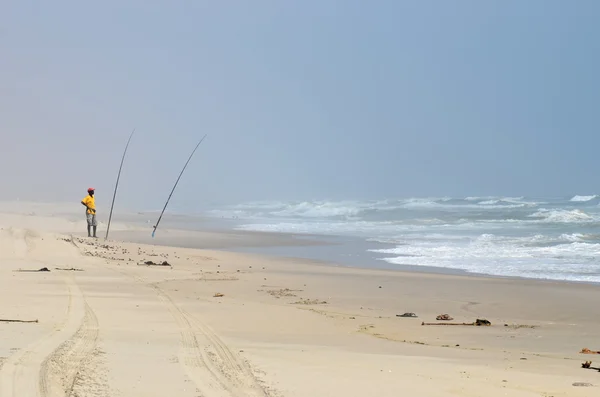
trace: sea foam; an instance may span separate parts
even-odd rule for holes
[[[570,198],[540,198],[504,196],[486,196],[459,198],[439,197],[369,200],[322,200],[287,202],[280,201],[256,202],[212,209],[208,215],[234,219],[236,229],[269,232],[284,232],[323,235],[350,236],[363,239],[373,246],[381,246],[379,251],[370,253],[373,258],[381,259],[390,266],[402,265],[444,267],[486,274],[567,280],[600,281],[600,207],[597,200],[600,196],[569,196]]]
[[[569,200],[572,202],[587,202],[595,199],[599,196],[595,195],[584,196],[576,195]]]

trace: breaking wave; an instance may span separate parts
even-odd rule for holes
[[[576,195],[569,200],[572,202],[587,202],[595,199],[599,196],[595,195],[584,196]]]
[[[437,267],[455,269],[473,273],[479,273],[502,276],[510,276],[577,281],[589,281],[600,282],[600,263],[594,258],[600,254],[600,243],[581,242],[582,236],[566,235],[553,238],[538,235],[529,237],[513,238],[485,234],[472,239],[459,241],[407,240],[393,248],[373,249],[372,252],[382,255],[381,260],[391,264],[402,265]]]
[[[556,223],[572,223],[593,222],[597,221],[596,217],[593,217],[583,211],[577,209],[571,210],[556,209],[552,210],[545,209],[541,209],[530,216],[532,218],[538,218],[543,221],[547,222]]]
[[[389,266],[423,266],[458,269],[469,272],[508,276],[515,276],[564,280],[600,281],[600,196],[569,196],[561,198],[542,198],[498,196],[460,198],[436,197],[371,200],[268,202],[255,202],[214,209],[208,212],[210,216],[235,220],[236,229],[254,231],[346,236],[363,239],[366,243],[378,246],[369,254]]]
[[[220,217],[241,218],[277,218],[281,219],[310,218],[366,219],[374,213],[386,213],[393,219],[396,212],[422,210],[459,211],[464,210],[533,208],[543,203],[518,197],[488,197],[484,198],[470,197],[463,199],[455,199],[447,197],[438,198],[433,197],[429,198],[414,198],[391,200],[365,201],[313,201],[291,202],[253,202],[222,208],[214,209],[208,212],[209,215]]]

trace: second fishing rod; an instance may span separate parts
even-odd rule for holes
[[[182,176],[190,161],[194,155],[200,145],[208,135],[204,135],[197,144],[187,160],[176,181],[170,193],[162,210],[156,223],[153,227],[152,238],[154,238],[157,229],[160,223],[164,213],[173,194]]]

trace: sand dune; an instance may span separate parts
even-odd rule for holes
[[[598,392],[600,372],[581,368],[581,362],[596,358],[578,353],[584,347],[600,351],[599,287],[594,285],[367,270],[325,266],[311,262],[230,253],[87,239],[71,235],[78,225],[59,217],[13,214],[0,216],[0,319],[39,320],[35,323],[0,323],[0,395],[4,397],[45,396],[286,396],[591,396]],[[492,322],[490,327],[460,326],[423,326],[421,322],[434,322],[439,313],[450,313],[455,322],[468,323],[482,317]],[[417,318],[396,317],[405,312],[416,312]],[[170,266],[146,265],[151,263],[169,262]],[[35,272],[46,266],[50,272]]]

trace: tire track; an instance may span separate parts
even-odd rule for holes
[[[268,395],[245,362],[236,354],[214,333],[210,327],[180,308],[165,292],[155,285],[150,285],[156,292],[159,299],[165,303],[179,326],[182,348],[180,354],[180,362],[184,367],[189,377],[196,385],[204,397],[267,397]]]
[[[272,397],[274,392],[264,388],[254,374],[250,366],[238,355],[229,348],[208,325],[180,308],[170,296],[156,284],[152,283],[131,271],[101,265],[106,269],[109,269],[152,289],[171,314],[177,325],[180,335],[180,343],[179,362],[190,379],[195,385],[201,397]],[[73,239],[73,245],[79,248]]]
[[[54,331],[9,357],[0,370],[0,397],[64,397],[69,396],[75,382],[79,369],[84,361],[89,358],[95,348],[98,335],[98,323],[95,315],[86,302],[83,294],[74,280],[70,277],[65,279],[69,295],[69,303],[65,319]]]
[[[85,301],[85,314],[81,326],[72,338],[66,341],[62,344],[49,356],[43,362],[40,369],[40,391],[42,396],[63,396],[67,397],[73,395],[73,389],[84,366],[92,356],[96,348],[99,331],[99,325],[95,313]]]
[[[118,271],[153,289],[157,296],[165,305],[173,317],[179,329],[181,338],[180,345],[179,361],[188,376],[193,382],[203,397],[270,397],[270,393],[264,389],[246,362],[226,345],[209,326],[179,307],[170,296],[157,285],[149,282],[142,277],[120,271]]]

